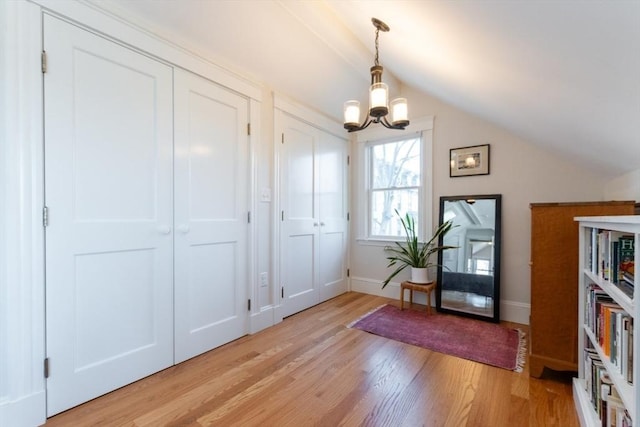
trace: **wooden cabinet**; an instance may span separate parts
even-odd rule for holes
[[[634,214],[634,201],[616,201],[612,202],[558,203],[530,203],[531,213],[531,304],[530,327],[530,376],[540,377],[545,367],[559,371],[578,371],[578,338],[577,334],[578,290],[578,225],[573,218],[580,216],[629,215]]]

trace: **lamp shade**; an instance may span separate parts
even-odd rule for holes
[[[392,125],[397,126],[405,126],[409,124],[408,115],[408,106],[406,98],[397,98],[392,101],[390,105],[392,117]]]
[[[388,87],[385,83],[379,82],[371,85],[370,90],[370,115],[373,117],[380,117],[388,114]]]
[[[349,100],[344,103],[344,125],[354,125],[358,126],[360,119],[360,102],[356,100]]]

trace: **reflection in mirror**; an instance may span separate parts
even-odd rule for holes
[[[495,322],[499,322],[501,214],[501,195],[490,195],[440,197],[440,224],[451,219],[454,226],[441,240],[440,244],[454,246],[458,248],[439,252],[438,257],[438,282],[436,298],[437,311],[453,313]]]

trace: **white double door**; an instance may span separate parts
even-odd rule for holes
[[[46,300],[47,355],[50,367],[47,382],[47,412],[50,416],[246,334],[247,330],[246,289],[247,251],[247,100],[198,77],[179,70],[58,19],[44,15],[44,42],[49,68],[44,76],[45,102],[45,203],[49,211],[46,232]]]
[[[348,147],[346,141],[280,111],[278,116],[282,137],[279,159],[280,167],[281,220],[280,235],[280,275],[282,290],[282,313],[285,317],[346,292],[347,288],[347,159]]]

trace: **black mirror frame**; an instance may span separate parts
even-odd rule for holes
[[[484,316],[476,314],[464,312],[442,307],[442,296],[441,294],[443,251],[438,252],[437,284],[436,291],[436,310],[440,312],[458,315],[496,323],[500,322],[500,288],[501,254],[501,208],[502,194],[490,194],[488,195],[445,196],[440,197],[439,225],[443,223],[444,211],[444,205],[446,201],[471,200],[481,200],[486,199],[495,200],[495,206],[494,251],[494,293],[493,316]],[[439,237],[439,245],[443,245],[443,236]]]

